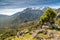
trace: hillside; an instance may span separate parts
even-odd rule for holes
[[[9,17],[10,16],[0,14],[0,23],[2,23],[8,19]]]
[[[21,31],[19,32],[21,33],[17,32],[16,36],[14,36],[4,39],[7,40],[52,40],[50,39],[55,40],[60,40],[60,31],[56,30],[46,29],[47,30],[39,29],[38,28],[30,31],[27,30],[29,29],[25,29]],[[20,35],[19,36],[19,34],[20,34]]]
[[[50,39],[55,40],[55,39],[58,40],[59,39],[60,40],[59,35],[60,37],[60,29],[56,28],[58,29],[51,29],[50,27],[46,28],[47,24],[45,27],[44,26],[42,30],[40,26],[39,20],[34,20],[36,21],[32,21],[25,23],[14,25],[18,27],[19,28],[14,29],[4,29],[7,31],[5,31],[0,35],[1,39],[2,40],[42,40],[40,39],[45,40],[52,40]]]

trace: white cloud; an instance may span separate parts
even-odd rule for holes
[[[0,14],[8,15],[12,15],[16,13],[16,12],[20,12],[26,8],[17,8],[15,9],[2,9],[0,10]]]
[[[60,6],[48,6],[55,9],[56,9],[60,8]]]

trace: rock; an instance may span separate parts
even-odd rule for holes
[[[50,27],[48,25],[44,25],[43,24],[42,29],[48,29]]]
[[[60,40],[60,35],[55,35],[54,40]]]
[[[37,38],[39,40],[43,40],[43,38],[41,37],[36,36],[35,38]]]
[[[26,32],[21,31],[23,32],[17,32],[17,37],[23,37],[25,33]]]
[[[43,32],[42,28],[38,33],[43,33]]]
[[[42,33],[47,34],[47,30],[46,30]]]

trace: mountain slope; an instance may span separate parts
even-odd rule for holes
[[[39,18],[43,13],[43,11],[41,10],[35,10],[31,8],[28,8],[24,10],[25,11],[19,12],[13,15],[14,18],[16,18],[12,21],[16,23],[17,22],[25,22],[35,20]]]

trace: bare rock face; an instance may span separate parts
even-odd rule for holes
[[[53,28],[54,29],[58,27],[54,24],[46,23],[41,27],[44,29]]]
[[[46,29],[50,27],[48,25],[44,25],[43,24],[42,29]]]
[[[28,33],[33,34],[29,31],[21,31],[17,32],[17,37],[24,37],[24,35]]]
[[[35,38],[37,38],[39,40],[43,40],[43,38],[41,37],[36,36]]]
[[[37,38],[39,40],[60,40],[60,35],[59,35],[57,30],[44,29],[43,27],[43,29],[39,29],[30,31],[25,31],[17,32],[17,37],[25,37],[23,36],[27,33],[31,33],[32,36],[30,37],[35,38]],[[44,35],[42,37],[37,35],[41,33],[42,34]]]
[[[23,37],[25,33],[26,32],[17,32],[17,37]]]
[[[48,31],[48,36],[50,39],[51,40],[60,40],[60,35],[56,32],[58,31],[54,30],[52,31]]]

